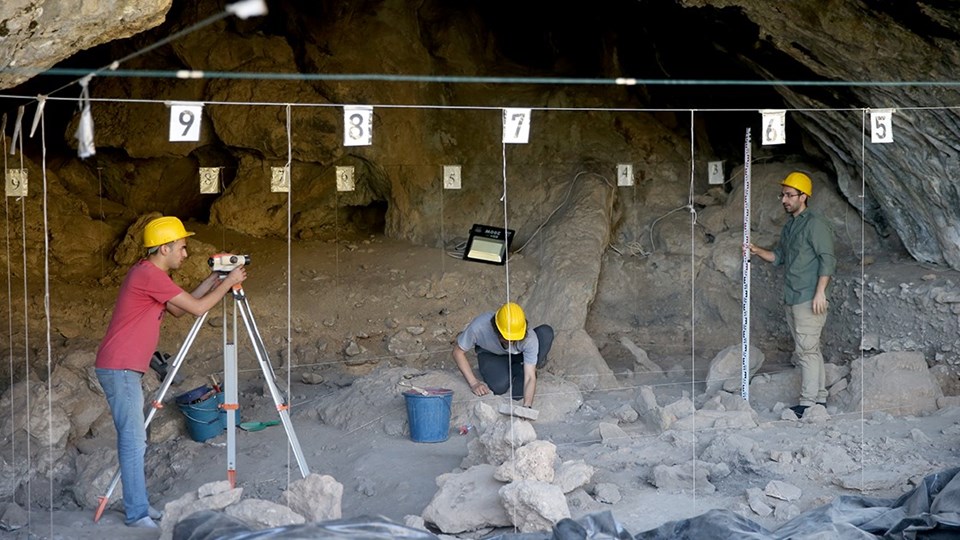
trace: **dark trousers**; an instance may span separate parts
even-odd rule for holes
[[[512,399],[522,399],[523,395],[524,376],[523,369],[523,354],[510,355],[504,354],[496,354],[478,346],[474,348],[477,355],[479,371],[483,380],[494,394],[499,395],[506,393],[510,388],[510,382],[512,377],[513,384]],[[554,336],[554,330],[548,325],[540,325],[533,330],[539,340],[539,348],[537,362],[537,367],[542,367],[551,348]]]

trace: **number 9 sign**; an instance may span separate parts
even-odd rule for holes
[[[191,141],[195,142],[200,140],[200,130],[201,116],[203,104],[192,102],[178,102],[170,105],[170,117],[169,142]]]

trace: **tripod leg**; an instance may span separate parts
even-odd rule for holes
[[[193,325],[173,362],[172,368],[168,372],[156,394],[155,398],[145,419],[145,429],[149,426],[155,415],[157,410],[163,407],[162,401],[181,366],[207,315],[206,312],[196,320]],[[99,503],[94,518],[95,523],[99,521],[110,499],[120,480],[120,473],[119,468],[113,476],[105,494],[99,497]]]
[[[224,346],[224,409],[226,410],[227,424],[226,428],[227,436],[227,476],[231,486],[236,488],[236,413],[238,405],[236,343],[231,343]]]
[[[299,466],[302,476],[306,477],[310,472],[289,415],[288,405],[283,402],[278,388],[275,381],[275,376],[269,361],[265,346],[253,320],[246,298],[241,292],[240,294],[235,294],[236,302],[254,348],[260,366],[286,432],[289,443]]]

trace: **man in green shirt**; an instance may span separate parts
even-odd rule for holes
[[[807,208],[812,192],[812,181],[805,173],[792,172],[781,183],[780,200],[789,217],[781,232],[779,245],[771,251],[750,244],[750,252],[775,265],[785,267],[784,298],[788,325],[795,342],[794,354],[801,371],[801,390],[799,404],[790,408],[798,417],[802,417],[807,408],[816,404],[825,406],[828,395],[825,387],[824,361],[820,349],[820,335],[826,319],[828,304],[827,298],[829,281],[837,268],[831,228],[823,217]]]

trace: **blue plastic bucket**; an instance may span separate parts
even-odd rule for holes
[[[180,395],[175,400],[179,408],[186,418],[188,433],[195,442],[203,442],[220,434],[225,428],[225,412],[221,409],[224,399],[223,393],[219,392],[204,399],[200,400],[212,388],[203,386]]]
[[[403,393],[405,400],[409,423],[411,440],[415,442],[442,442],[447,440],[449,436],[449,427],[453,390],[438,388],[426,388],[427,396],[413,390],[408,390]]]

